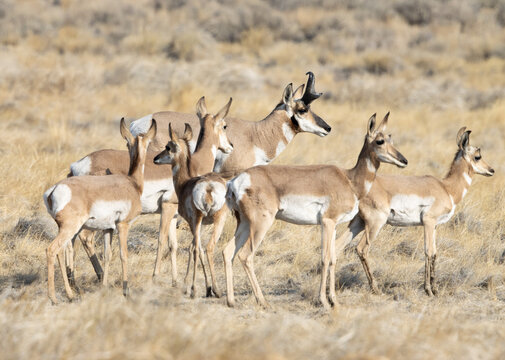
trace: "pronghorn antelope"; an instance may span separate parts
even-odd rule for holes
[[[213,127],[226,128],[224,118],[213,117],[206,112],[204,98],[198,102],[198,113],[202,121],[200,134],[195,152],[191,156],[189,144],[193,136],[191,127],[188,123],[182,138],[178,137],[169,124],[170,141],[166,144],[166,149],[154,158],[155,164],[171,164],[175,191],[179,200],[178,207],[179,214],[189,223],[193,238],[193,242],[190,249],[190,254],[185,281],[188,277],[191,261],[193,261],[193,272],[191,290],[191,297],[195,297],[196,290],[195,285],[197,262],[201,255],[201,228],[202,222],[215,224],[212,237],[207,246],[207,257],[209,264],[212,281],[212,289],[208,284],[207,277],[204,271],[207,293],[209,297],[212,291],[219,297],[215,279],[213,259],[213,249],[222,231],[226,217],[225,197],[226,189],[226,182],[217,173],[210,173],[200,176],[202,172],[206,173],[212,170],[216,154],[217,146],[220,142],[219,149],[228,155],[234,149],[225,136],[215,139],[214,143],[206,140],[206,133]]]
[[[319,299],[325,308],[330,307],[326,295],[326,285],[328,270],[330,270],[329,292],[331,301],[335,304],[336,300],[335,289],[335,262],[334,239],[336,225],[350,220],[357,214],[359,201],[367,194],[371,187],[381,162],[391,163],[403,168],[407,165],[407,161],[393,145],[390,136],[383,135],[389,118],[389,112],[376,129],[375,113],[368,121],[367,134],[355,168],[345,170],[329,165],[297,166],[259,166],[248,169],[229,182],[227,193],[227,203],[237,217],[237,227],[234,238],[226,246],[223,252],[227,286],[227,301],[229,306],[234,306],[234,300],[232,262],[237,253],[244,267],[254,291],[255,298],[262,306],[267,305],[255,275],[253,258],[257,249],[275,218],[300,225],[321,225],[322,233],[322,272]]]
[[[311,103],[323,94],[315,92],[315,79],[312,72],[308,72],[307,86],[301,85],[294,91],[291,83],[285,88],[281,101],[267,117],[257,123],[234,118],[227,118],[227,127],[226,134],[236,149],[229,155],[218,150],[213,170],[217,172],[226,173],[230,178],[234,173],[256,165],[267,164],[281,153],[298,132],[308,132],[323,136],[327,135],[332,128],[311,110]],[[177,208],[177,199],[173,186],[170,166],[163,166],[163,170],[150,168],[150,156],[155,157],[149,152],[146,168],[144,189],[142,200],[144,213],[161,213],[160,230],[157,255],[153,277],[159,274],[167,237],[168,237],[173,285],[177,284],[176,249],[177,251],[176,222],[173,218]],[[169,140],[167,131],[162,133],[161,128],[167,129],[170,122],[177,135],[182,136],[185,123],[189,123],[196,134],[200,132],[199,118],[192,114],[169,112],[159,112],[131,122],[130,129],[134,135],[146,132],[152,118],[155,117],[160,129],[149,150],[161,151]],[[71,175],[80,175],[114,173],[125,173],[128,168],[128,156],[126,152],[111,150],[102,150],[91,154],[72,164]],[[91,234],[80,235],[87,252],[92,257],[94,253]],[[195,151],[196,139],[189,142],[191,152]],[[94,267],[96,271],[101,269],[95,255]]]
[[[350,223],[346,231],[337,239],[336,244],[337,251],[341,251],[355,237],[365,229],[365,232],[356,249],[373,292],[379,293],[370,269],[367,258],[370,244],[377,236],[381,229],[386,223],[395,226],[424,226],[425,271],[424,288],[429,297],[436,294],[435,279],[436,239],[435,234],[436,226],[447,222],[453,216],[456,206],[465,196],[472,182],[473,174],[492,176],[495,172],[482,158],[480,149],[470,145],[469,140],[470,131],[463,127],[458,131],[457,138],[458,149],[447,174],[443,180],[432,176],[377,176],[368,195],[360,201],[359,212]]]
[[[141,212],[141,203],[140,199],[144,184],[144,166],[146,158],[147,147],[156,134],[156,123],[153,118],[151,126],[145,135],[133,137],[121,118],[120,129],[121,134],[126,141],[130,156],[130,165],[128,175],[92,176],[71,177],[63,180],[53,186],[44,193],[44,201],[48,211],[58,225],[59,233],[47,249],[48,275],[48,294],[53,304],[57,302],[55,294],[54,281],[54,261],[57,254],[64,281],[65,289],[69,298],[73,299],[73,293],[68,281],[63,256],[63,246],[70,242],[82,228],[94,230],[105,230],[109,238],[104,239],[106,245],[104,283],[106,282],[110,257],[110,238],[113,230],[117,229],[119,234],[120,254],[122,265],[123,295],[128,295],[127,252],[127,237],[130,224]]]

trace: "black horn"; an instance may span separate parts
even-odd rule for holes
[[[310,71],[305,74],[308,75],[308,79],[305,91],[303,95],[302,100],[306,105],[308,105],[313,101],[319,98],[322,94],[323,93],[318,93],[315,91],[314,84],[315,83],[314,74]]]

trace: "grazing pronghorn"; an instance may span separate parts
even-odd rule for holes
[[[227,127],[226,134],[235,147],[232,153],[228,155],[218,150],[213,170],[231,176],[235,173],[253,166],[271,163],[284,150],[297,133],[308,132],[323,136],[327,135],[332,128],[311,110],[311,103],[323,94],[315,92],[315,79],[312,72],[308,72],[307,86],[301,85],[294,91],[291,83],[285,88],[281,101],[267,117],[257,123],[234,118],[227,118]],[[176,251],[177,251],[176,222],[174,218],[177,208],[177,199],[173,186],[171,170],[169,165],[163,166],[163,170],[149,168],[151,152],[149,152],[146,169],[143,197],[143,213],[161,213],[160,229],[157,254],[153,277],[158,276],[161,266],[161,260],[168,238],[171,261],[172,281],[175,286],[177,282]],[[168,133],[161,130],[171,124],[176,133],[182,136],[185,123],[189,123],[196,134],[200,132],[199,118],[193,114],[187,114],[167,111],[152,114],[132,122],[130,129],[133,134],[140,134],[146,131],[152,118],[156,118],[160,129],[149,149],[161,151],[169,140]],[[128,153],[114,150],[102,150],[91,154],[72,164],[71,175],[80,175],[114,173],[124,173],[128,169]],[[89,256],[94,254],[91,234],[80,234]],[[195,151],[196,139],[189,142],[191,152]],[[94,267],[100,271],[99,263],[95,258]],[[144,205],[144,200],[149,203]]]
[[[458,149],[448,173],[444,179],[439,179],[433,176],[377,176],[368,195],[360,201],[359,212],[350,223],[347,229],[336,241],[336,250],[340,251],[362,231],[366,230],[356,249],[363,266],[371,288],[373,292],[379,293],[370,269],[367,258],[370,244],[377,236],[381,229],[386,223],[395,226],[424,226],[425,272],[424,286],[426,293],[430,296],[436,295],[435,278],[436,240],[435,234],[436,226],[447,222],[453,216],[456,206],[465,196],[472,182],[472,176],[476,174],[492,176],[495,172],[482,158],[480,149],[470,145],[469,140],[470,131],[463,127],[458,131],[457,140]]]
[[[375,127],[375,114],[369,119],[366,137],[355,167],[347,171],[330,165],[296,166],[259,166],[248,169],[229,182],[227,193],[227,203],[237,217],[237,227],[234,238],[226,246],[223,252],[227,286],[227,301],[229,306],[234,306],[234,300],[232,262],[237,252],[251,283],[256,299],[261,305],[267,306],[255,274],[253,258],[256,251],[267,231],[276,218],[296,224],[305,225],[321,225],[322,233],[322,261],[323,265],[319,298],[325,308],[330,307],[326,295],[326,285],[328,269],[330,270],[329,292],[331,301],[336,303],[335,286],[335,263],[334,240],[336,225],[350,220],[357,214],[359,201],[367,194],[371,187],[381,162],[391,163],[404,168],[408,162],[393,145],[390,137],[384,135],[388,119],[389,112],[379,126]]]
[[[200,251],[201,245],[201,227],[203,222],[210,223],[215,222],[213,234],[207,248],[207,257],[209,264],[212,281],[212,289],[208,284],[206,274],[205,278],[208,297],[213,292],[219,297],[215,279],[213,259],[213,249],[222,231],[226,217],[226,208],[225,204],[226,184],[222,177],[215,173],[210,173],[200,176],[202,173],[193,169],[207,170],[211,171],[215,160],[217,145],[210,142],[204,142],[209,127],[225,127],[224,118],[214,118],[209,115],[203,115],[200,134],[195,153],[191,155],[189,144],[193,136],[191,127],[188,123],[182,138],[178,137],[169,124],[170,141],[166,144],[166,149],[154,158],[155,164],[172,164],[174,187],[179,200],[178,207],[179,214],[188,222],[194,238],[190,250],[186,280],[188,276],[191,262],[193,259],[193,272],[191,290],[191,297],[195,297],[195,285],[197,262],[201,255]],[[229,143],[226,148],[218,148],[228,154],[234,149]],[[198,107],[205,109],[203,98],[199,102]],[[222,142],[224,138],[216,139]],[[199,109],[198,114],[203,112]]]
[[[53,304],[57,302],[55,294],[54,281],[54,261],[57,254],[64,281],[65,289],[69,298],[73,299],[73,293],[68,281],[62,252],[63,246],[70,242],[82,228],[96,230],[106,230],[109,238],[104,241],[110,247],[110,237],[113,230],[117,229],[119,234],[120,254],[122,265],[123,295],[128,295],[127,252],[127,237],[130,224],[141,212],[141,203],[140,198],[143,190],[144,180],[144,166],[146,158],[147,147],[156,134],[156,123],[153,118],[151,126],[145,135],[133,137],[125,124],[124,119],[121,119],[120,128],[121,135],[126,139],[130,157],[130,165],[128,175],[93,176],[72,177],[63,180],[53,186],[44,193],[44,201],[48,211],[59,227],[59,233],[47,249],[48,275],[48,294]],[[104,284],[107,278],[110,250],[106,248],[105,263]]]

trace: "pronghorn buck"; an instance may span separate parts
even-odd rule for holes
[[[202,98],[198,104],[198,113],[203,114],[200,134],[195,153],[191,155],[189,144],[193,136],[191,127],[188,123],[182,138],[178,137],[169,124],[170,141],[166,144],[166,149],[157,156],[154,160],[156,164],[171,164],[172,168],[175,191],[179,200],[178,209],[179,213],[189,224],[193,237],[193,241],[190,251],[186,281],[188,276],[191,262],[193,260],[193,272],[191,290],[191,297],[195,297],[196,292],[195,285],[197,262],[201,255],[200,251],[201,245],[201,230],[202,222],[215,223],[213,235],[207,246],[207,257],[209,264],[212,281],[212,289],[208,284],[207,277],[204,271],[207,293],[209,297],[213,291],[216,296],[220,297],[215,280],[213,257],[213,249],[222,231],[226,217],[225,195],[226,191],[226,182],[217,173],[211,173],[200,176],[201,171],[206,172],[211,171],[216,157],[217,143],[205,141],[207,132],[213,127],[227,127],[223,118],[215,118],[210,115],[206,114],[205,103]],[[232,145],[228,143],[225,147],[221,146],[218,148],[228,154],[233,150]],[[227,143],[226,136],[215,139],[223,143]]]
[[[427,294],[432,297],[437,291],[435,284],[436,239],[435,233],[437,225],[445,223],[453,216],[456,206],[465,196],[472,182],[473,175],[478,174],[491,177],[495,172],[482,158],[480,149],[470,145],[469,140],[470,131],[463,127],[457,132],[457,141],[458,149],[450,167],[449,171],[444,179],[439,179],[433,176],[377,176],[368,195],[359,202],[359,213],[350,223],[346,231],[337,240],[336,245],[337,251],[341,251],[355,237],[365,229],[365,232],[356,249],[363,266],[371,288],[373,292],[379,293],[370,269],[367,257],[370,244],[377,236],[381,229],[386,223],[395,226],[424,226],[425,270],[424,288]]]
[[[306,132],[324,136],[330,132],[331,128],[327,123],[311,110],[311,103],[323,94],[315,92],[315,78],[313,72],[308,72],[307,86],[301,85],[294,91],[291,83],[284,90],[281,101],[267,117],[257,123],[234,118],[227,118],[226,134],[234,146],[234,151],[229,155],[218,150],[213,170],[231,177],[235,173],[256,165],[268,164],[278,156],[292,140],[297,133]],[[177,249],[176,222],[174,218],[177,208],[177,199],[173,186],[171,170],[169,165],[154,169],[149,166],[150,158],[155,156],[149,150],[145,176],[145,185],[142,197],[143,213],[161,213],[161,218],[157,257],[152,277],[156,277],[160,273],[162,255],[168,238],[171,263],[172,281],[175,286],[177,281],[176,253]],[[165,111],[149,115],[132,122],[130,129],[134,135],[144,133],[148,128],[152,117],[156,118],[160,130],[150,147],[152,151],[162,151],[169,140],[168,132],[162,130],[167,128],[170,122],[173,129],[179,136],[183,134],[185,123],[189,123],[195,134],[200,132],[200,122],[197,115]],[[101,150],[84,157],[71,165],[71,176],[112,173],[126,173],[128,169],[128,153],[116,150]],[[80,234],[89,256],[94,254],[91,233]],[[196,139],[189,142],[191,152],[195,151]],[[94,265],[98,275],[101,268],[95,258]]]
[[[105,230],[107,236],[104,240],[105,244],[105,271],[103,280],[106,285],[110,255],[110,241],[113,229],[117,229],[119,234],[120,254],[122,265],[123,295],[128,295],[127,252],[127,238],[130,225],[141,212],[142,208],[140,199],[144,184],[144,168],[146,157],[147,147],[156,134],[156,121],[152,119],[152,124],[146,134],[133,137],[121,118],[120,129],[121,134],[126,141],[130,156],[130,165],[128,175],[90,176],[71,177],[63,180],[53,186],[44,193],[44,201],[48,211],[59,227],[59,233],[47,249],[48,275],[48,294],[53,304],[57,302],[55,294],[54,281],[54,262],[57,255],[62,273],[66,292],[69,298],[73,299],[73,293],[66,274],[63,256],[63,246],[69,243],[78,233],[82,228],[94,230]]]
[[[390,137],[384,134],[388,120],[389,112],[376,129],[375,113],[369,120],[364,143],[354,168],[346,170],[330,165],[294,166],[259,166],[248,169],[229,182],[227,193],[227,202],[237,218],[237,227],[234,238],[226,246],[223,252],[227,286],[227,300],[229,307],[234,305],[232,261],[237,253],[245,269],[257,300],[261,305],[267,306],[254,271],[254,255],[267,231],[276,218],[295,224],[306,225],[321,225],[322,235],[322,269],[319,299],[325,308],[330,307],[326,295],[326,286],[328,270],[330,271],[329,292],[331,301],[336,304],[335,285],[335,253],[334,249],[335,229],[337,224],[351,220],[358,212],[359,200],[367,194],[371,187],[381,162],[391,163],[403,168],[407,165],[407,161],[393,145]]]

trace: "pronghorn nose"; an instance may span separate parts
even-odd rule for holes
[[[323,128],[329,133],[331,130],[331,126],[327,125]]]
[[[232,144],[231,142],[229,143],[232,148],[234,148],[233,142]]]
[[[489,170],[491,174],[494,174],[495,172],[495,170],[491,168],[490,170]]]

